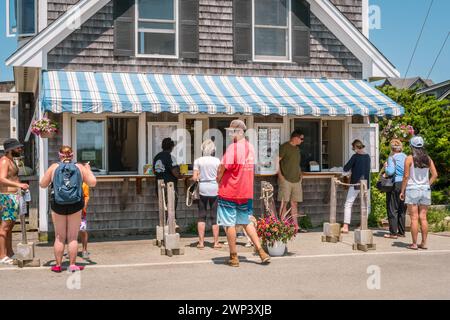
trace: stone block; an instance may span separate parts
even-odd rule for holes
[[[340,238],[339,237],[340,235],[340,224],[336,223],[324,223],[323,228],[323,230],[324,236],[331,237],[331,236]]]
[[[40,259],[32,259],[30,260],[18,260],[18,266],[19,268],[30,267],[40,267]]]
[[[164,242],[165,248],[169,250],[174,249],[179,249],[180,247],[180,236],[177,232],[176,234],[166,234],[164,240]]]
[[[35,248],[35,244],[32,242],[26,244],[18,243],[17,246],[17,252],[16,250],[17,258],[20,260],[31,260],[34,258]]]
[[[354,231],[354,240],[355,244],[364,245],[368,245],[373,244],[373,235],[371,230],[359,230],[359,229]]]

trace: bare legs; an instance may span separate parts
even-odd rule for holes
[[[204,247],[204,241],[205,235],[206,223],[203,221],[199,221],[197,226],[198,230],[199,238],[199,245],[200,247]],[[218,247],[220,245],[219,242],[219,225],[215,224],[212,227],[214,243],[214,247]]]
[[[88,238],[88,232],[86,231],[80,231],[80,238],[82,245],[82,250],[83,252],[87,252]]]
[[[408,211],[410,215],[411,219],[411,224],[412,246],[413,248],[417,248],[417,244],[419,228],[419,220],[420,222],[422,237],[422,241],[420,246],[426,248],[427,242],[428,229],[427,214],[428,207],[426,206],[408,205]]]
[[[12,230],[15,223],[14,221],[7,220],[5,221],[1,221],[0,230],[0,259],[2,259],[6,257],[7,256],[11,258],[14,254],[12,247]]]
[[[78,248],[78,236],[81,220],[81,211],[70,215],[60,215],[52,212],[52,217],[55,228],[55,238],[54,249],[56,264],[57,266],[61,266],[64,252],[65,243],[68,242],[68,248],[70,265],[75,265]]]

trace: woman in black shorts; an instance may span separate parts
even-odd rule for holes
[[[78,250],[78,236],[81,220],[81,212],[84,206],[84,199],[76,203],[63,205],[56,203],[54,192],[52,192],[50,202],[55,233],[54,251],[55,255],[56,265],[50,269],[54,272],[62,272],[61,266],[64,252],[65,243],[68,243],[69,258],[70,262],[69,270],[73,272],[84,269],[82,267],[75,264]],[[84,182],[90,187],[96,186],[96,179],[91,170],[89,164],[83,165],[79,164],[75,164],[76,168],[80,171],[81,176],[80,183]],[[40,188],[46,188],[53,183],[55,176],[55,171],[61,163],[57,163],[50,166],[40,182]],[[73,152],[70,146],[61,146],[59,153],[59,158],[62,163],[71,163],[73,160]]]
[[[193,171],[193,175],[192,179],[199,182],[199,192],[200,198],[198,203],[199,211],[198,229],[199,237],[199,242],[197,246],[200,250],[204,248],[204,238],[207,218],[210,218],[213,226],[214,248],[221,248],[219,241],[219,227],[217,224],[217,205],[218,185],[216,180],[217,176],[217,171],[220,164],[220,160],[214,156],[216,148],[214,142],[209,139],[202,143],[201,149],[203,156],[194,161]]]

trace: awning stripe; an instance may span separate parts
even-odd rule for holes
[[[314,79],[292,78],[195,75],[153,74],[132,73],[44,71],[40,99],[43,111],[79,113],[88,112],[96,113],[109,112],[117,113],[124,112],[140,113],[145,112],[198,113],[217,114],[260,114],[264,115],[277,114],[281,115],[346,116],[358,115],[367,116],[396,116],[404,114],[404,109],[381,92],[362,80]]]

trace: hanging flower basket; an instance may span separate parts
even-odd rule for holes
[[[57,122],[54,121],[48,118],[44,117],[44,118],[37,120],[32,123],[32,127],[31,129],[32,133],[43,138],[54,138],[58,132],[59,127]]]

